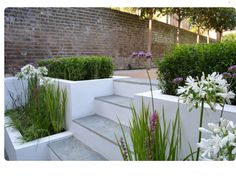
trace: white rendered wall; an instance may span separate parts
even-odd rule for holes
[[[190,113],[186,104],[184,104],[180,102],[179,107],[180,111],[181,127],[183,143],[182,146],[182,157],[184,157],[189,154],[189,148],[188,143],[190,143],[193,149],[196,149],[196,145],[198,138],[198,132],[200,116],[200,108],[196,109],[193,109]],[[158,110],[159,114],[162,110],[162,108],[164,108],[165,118],[168,123],[170,119],[171,120],[175,119],[176,112],[178,105],[178,97],[174,96],[161,94],[160,91],[155,91],[153,92],[154,98],[154,105],[156,110]],[[211,122],[217,123],[219,120],[221,111],[221,107],[217,105],[217,110],[218,111],[214,112],[210,109],[208,105],[205,105],[204,112],[203,127],[208,128],[207,124]],[[142,93],[135,95],[134,100],[135,105],[138,110],[139,110],[143,99],[145,104],[150,104],[150,109],[151,107],[151,96],[150,92],[144,92],[146,93]],[[229,105],[225,105],[223,117],[236,123],[236,106]],[[203,137],[207,138],[206,135],[203,134]]]
[[[57,134],[42,138],[32,141],[24,143],[21,138],[22,138],[22,136],[19,131],[12,127],[5,127],[5,149],[8,156],[9,160],[50,160],[50,158],[48,148],[48,143],[72,136],[72,133],[68,131]],[[11,119],[9,117],[5,117],[5,121],[7,122]]]
[[[11,96],[13,96],[13,100],[18,99],[16,100],[22,99],[22,102],[16,102],[18,107],[21,104],[25,104],[25,98],[27,93],[27,89],[28,85],[26,80],[18,80],[14,77],[9,77],[4,79],[4,107],[5,111],[13,108],[12,100]]]

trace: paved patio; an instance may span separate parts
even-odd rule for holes
[[[145,69],[139,69],[135,70],[118,70],[114,71],[114,75],[119,76],[117,75],[122,76],[129,76],[135,78],[148,79],[148,77]],[[155,68],[153,68],[149,70],[149,73],[152,80],[158,79],[157,78],[157,69]]]

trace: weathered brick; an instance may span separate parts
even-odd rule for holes
[[[146,50],[148,25],[148,20],[140,20],[138,16],[106,8],[5,8],[5,73],[14,73],[18,71],[23,64],[30,63],[34,63],[38,60],[48,58],[68,56],[89,55],[103,55],[112,56],[115,65],[117,69],[129,68],[127,67],[138,68],[144,67],[145,60],[141,59],[135,59],[130,56],[133,51]],[[153,21],[153,28],[152,51],[154,57],[161,57],[175,45],[176,35],[176,28],[161,22]],[[196,34],[185,30],[180,30],[180,43],[196,43]],[[206,42],[206,37],[200,36],[200,42]]]

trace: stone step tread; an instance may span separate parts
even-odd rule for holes
[[[114,79],[114,82],[122,82],[134,84],[145,85],[150,85],[149,80],[147,79],[131,78],[124,78],[120,79]],[[158,80],[151,80],[152,87],[153,86],[157,86],[159,82]]]
[[[102,137],[115,144],[117,144],[116,137],[117,137],[119,141],[122,136],[123,138],[122,130],[119,124],[114,121],[98,115],[97,114],[93,114],[95,115],[92,115],[77,119],[73,120],[74,122],[83,127],[86,128],[91,131]],[[130,131],[129,127],[122,125],[127,141],[128,144],[131,149],[133,149],[132,146],[132,142],[130,136]]]
[[[106,160],[102,155],[96,152],[86,145],[84,144],[73,136],[57,141],[48,144],[49,147],[55,154],[60,160],[65,161],[75,161],[73,160],[82,161],[99,161]]]
[[[113,104],[119,106],[126,108],[131,108],[132,102],[133,104],[133,100],[132,98],[116,95],[110,95],[108,96],[97,97],[94,99],[101,101]]]

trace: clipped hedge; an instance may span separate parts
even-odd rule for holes
[[[112,60],[110,57],[100,56],[81,56],[77,57],[61,58],[56,58],[52,59],[42,60],[38,62],[39,66],[46,66],[48,70],[48,76],[50,77],[63,79],[76,81],[79,80],[86,80],[95,79],[110,78],[113,73],[113,67]]]
[[[227,42],[223,43],[200,44],[190,45],[181,45],[177,46],[171,53],[165,56],[163,60],[157,59],[156,62],[158,70],[158,76],[160,80],[161,85],[160,87],[165,94],[176,95],[177,86],[172,83],[173,79],[177,77],[183,77],[185,80],[187,76],[200,77],[203,72],[207,74],[211,74],[213,72],[217,72],[221,73],[226,72],[229,66],[236,64],[236,43],[232,42]],[[236,85],[232,89],[236,94]],[[234,104],[236,103],[234,99]]]

